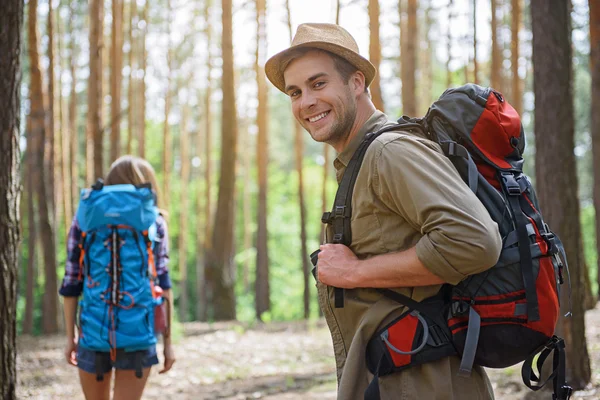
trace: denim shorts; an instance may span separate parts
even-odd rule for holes
[[[124,370],[136,370],[135,359],[136,352],[126,352],[121,349],[117,350],[116,362],[112,362],[109,352],[98,352],[84,348],[78,346],[77,353],[77,360],[79,368],[86,372],[94,374],[98,372],[107,373],[113,368]],[[142,368],[148,368],[159,363],[156,350],[156,345],[142,351],[141,358]],[[101,371],[96,371],[96,363],[97,353],[101,353]]]

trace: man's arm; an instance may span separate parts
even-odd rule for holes
[[[319,281],[327,285],[348,289],[361,287],[382,288],[412,287],[444,284],[443,280],[429,271],[417,257],[416,246],[404,251],[384,254],[376,256],[360,261],[348,247],[338,244],[325,244],[320,247],[321,251],[318,257],[318,266],[317,271]]]

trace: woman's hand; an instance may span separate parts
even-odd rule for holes
[[[175,354],[172,345],[169,343],[165,343],[164,348],[164,365],[163,369],[158,373],[161,374],[165,373],[171,369],[176,360],[175,358]]]
[[[64,350],[64,353],[67,363],[74,366],[77,366],[77,360],[76,356],[77,348],[77,340],[74,338],[67,338],[67,343]]]

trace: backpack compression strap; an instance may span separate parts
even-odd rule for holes
[[[338,244],[350,245],[352,241],[351,224],[352,202],[352,195],[357,176],[368,147],[378,136],[385,132],[401,129],[410,129],[411,127],[422,129],[424,128],[416,123],[408,123],[400,125],[395,124],[386,126],[374,133],[368,133],[363,141],[353,155],[345,170],[337,191],[332,211],[324,213],[321,220],[324,224],[332,225],[333,231],[333,243]],[[344,293],[342,288],[335,288],[335,308],[343,308],[344,304]],[[310,258],[316,257],[315,252]]]

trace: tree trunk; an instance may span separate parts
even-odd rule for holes
[[[47,24],[47,29],[48,45],[47,49],[48,63],[48,83],[47,102],[46,139],[44,145],[44,164],[47,172],[48,182],[47,188],[48,194],[47,198],[52,227],[56,229],[57,210],[55,194],[55,187],[56,183],[55,174],[55,125],[56,121],[55,114],[55,93],[54,89],[55,77],[54,36],[54,8],[51,0],[48,5]]]
[[[86,154],[87,158],[86,185],[92,184],[98,178],[103,178],[103,173],[102,168],[103,164],[102,155],[103,155],[102,126],[102,77],[103,25],[103,0],[90,0],[90,27],[89,40],[90,44],[89,61],[88,98],[87,125],[87,149]]]
[[[596,229],[596,242],[597,254],[600,254],[600,5],[597,1],[589,0],[590,20],[590,41],[591,47],[590,55],[591,91],[591,122],[590,127],[591,131],[592,145],[594,180],[593,198],[594,198]],[[598,257],[597,271],[598,297],[600,300],[600,257]]]
[[[492,39],[491,62],[490,85],[497,90],[503,91],[501,73],[502,75],[502,59],[501,50],[499,45],[498,30],[497,7],[497,0],[491,0],[491,29]]]
[[[110,79],[111,101],[111,141],[110,154],[111,162],[117,159],[120,155],[121,141],[121,101],[122,79],[123,55],[123,16],[124,0],[112,0],[112,23],[111,46],[111,75]]]
[[[264,64],[266,53],[267,38],[266,31],[266,0],[256,0],[257,22],[258,29],[255,68],[257,81],[258,95],[257,124],[258,129],[257,144],[258,188],[257,235],[256,244],[257,252],[255,288],[256,294],[256,318],[261,321],[261,315],[270,309],[269,262],[268,249],[267,204],[268,180],[267,182],[268,166],[268,92],[264,70]]]
[[[180,311],[180,317],[182,322],[188,321],[188,284],[187,261],[186,244],[187,240],[186,236],[188,232],[187,223],[189,216],[189,201],[188,184],[190,177],[190,142],[188,128],[187,129],[189,113],[188,107],[185,103],[182,107],[180,138],[181,162],[181,187],[180,210],[179,239],[179,268],[181,284]]]
[[[449,0],[448,9],[447,37],[446,41],[447,49],[446,72],[446,87],[452,87],[452,72],[450,68],[450,65],[452,61],[452,30],[454,14],[453,13],[453,0]]]
[[[478,65],[477,52],[477,22],[478,24],[477,17],[477,0],[473,0],[473,78],[474,76],[473,82],[477,84],[479,83]]]
[[[35,171],[35,155],[32,150],[34,146],[31,133],[31,116],[27,116],[26,126],[27,151],[24,158],[25,163],[24,173],[26,188],[27,212],[26,216],[27,220],[27,260],[26,283],[25,308],[25,312],[23,320],[23,334],[32,334],[34,326],[33,316],[35,305],[35,291],[37,279],[36,262],[37,224],[34,203],[34,191],[35,185],[34,181]]]
[[[171,31],[171,21],[172,17],[171,6],[171,1],[167,0],[167,4],[165,12],[167,13],[167,31],[166,35],[167,39],[167,70],[165,96],[165,109],[163,129],[163,191],[164,207],[168,209],[168,205],[170,204],[170,178],[172,162],[172,142],[169,121],[169,116],[171,108],[171,85],[172,63],[172,47],[170,39]]]
[[[370,33],[369,56],[371,62],[379,72],[381,60],[380,27],[379,19],[380,15],[379,0],[368,0],[369,28]],[[378,72],[370,85],[371,96],[374,104],[377,109],[384,111],[384,104],[380,84],[380,77]]]
[[[236,302],[234,289],[235,277],[235,266],[233,258],[234,251],[235,179],[235,169],[237,154],[237,116],[235,98],[235,81],[232,36],[232,0],[222,0],[222,53],[223,63],[222,86],[223,93],[222,108],[221,141],[222,145],[220,167],[219,190],[211,250],[207,255],[207,265],[206,274],[212,297],[210,303],[214,305],[214,320],[230,320],[236,317]]]
[[[141,158],[145,158],[145,140],[146,132],[145,134],[146,114],[146,86],[147,64],[147,37],[149,22],[149,5],[150,1],[146,1],[142,13],[142,18],[145,23],[141,39],[141,49],[140,53],[141,57],[141,67],[142,77],[140,81],[139,96],[139,106],[141,110],[138,123],[138,127],[139,131],[138,136],[138,153]]]
[[[511,94],[512,96],[511,103],[517,112],[522,115],[523,111],[522,86],[522,81],[519,76],[519,35],[522,17],[522,5],[521,0],[511,0],[512,8],[511,43],[511,60],[512,82]]]
[[[17,376],[16,363],[16,332],[18,269],[18,246],[20,238],[19,225],[19,199],[20,195],[19,170],[20,151],[19,147],[21,66],[20,61],[21,37],[23,18],[23,2],[16,0],[0,0],[0,38],[0,89],[0,155],[2,153],[0,171],[0,319],[0,380],[0,398],[7,400],[15,400]],[[37,7],[32,7],[35,13]]]
[[[37,26],[37,0],[30,0],[28,14],[28,45],[31,71],[30,100],[31,107],[30,114],[32,118],[31,134],[36,145],[31,149],[36,158],[36,170],[39,175],[37,195],[41,239],[44,253],[44,263],[45,279],[43,309],[43,333],[55,333],[58,329],[58,308],[55,243],[54,234],[50,220],[50,216],[48,204],[47,177],[48,172],[44,165],[44,146],[46,134],[45,117],[45,110],[43,100],[42,78],[39,63]]]
[[[128,38],[129,42],[128,61],[129,66],[128,83],[128,133],[126,150],[127,148],[127,154],[133,154],[132,149],[133,138],[136,132],[135,125],[135,115],[134,111],[136,110],[135,95],[136,92],[134,76],[134,62],[135,58],[134,57],[137,46],[136,47],[134,22],[137,14],[137,4],[136,0],[130,0],[129,15],[129,23]]]
[[[591,374],[585,334],[584,303],[584,264],[581,239],[579,204],[577,194],[576,160],[573,152],[574,144],[574,120],[573,101],[571,84],[572,77],[570,13],[566,2],[551,4],[544,0],[531,0],[531,9],[533,40],[534,87],[535,99],[535,126],[536,146],[535,163],[537,188],[541,209],[548,224],[562,239],[569,262],[572,288],[572,318],[562,319],[558,332],[564,336],[567,347],[567,373],[569,383],[577,390],[583,389],[590,380]],[[569,307],[568,290],[562,290],[562,308]],[[562,188],[562,195],[557,197],[555,192],[557,187]],[[555,107],[558,102],[562,107]],[[552,162],[561,159],[560,163]]]
[[[252,211],[251,209],[252,203],[250,199],[252,195],[251,190],[251,183],[252,159],[250,151],[242,151],[243,163],[243,171],[242,176],[244,181],[243,194],[243,241],[244,245],[243,250],[246,254],[253,246],[252,217]],[[250,294],[250,271],[252,262],[251,257],[246,256],[244,260],[242,277],[245,294]],[[247,129],[243,129],[240,140],[244,149],[248,149],[252,148],[251,136],[248,134]]]
[[[200,224],[197,228],[197,233],[198,243],[197,248],[203,250],[203,259],[197,263],[196,273],[197,277],[196,290],[198,301],[197,300],[196,315],[198,320],[203,321],[207,320],[207,302],[209,297],[207,295],[208,288],[206,284],[206,275],[205,275],[207,255],[211,248],[211,149],[211,94],[212,96],[211,85],[212,61],[210,48],[212,44],[212,39],[210,23],[210,10],[211,0],[204,1],[204,15],[206,40],[207,46],[206,57],[206,64],[207,74],[206,87],[204,95],[204,138],[205,142],[204,147],[205,200],[203,210],[200,201],[198,201],[198,215],[204,215],[204,233]]]
[[[56,196],[57,202],[57,208],[61,210],[64,216],[63,220],[65,232],[68,232],[73,211],[72,206],[70,161],[69,157],[70,139],[71,134],[68,119],[66,101],[62,93],[62,79],[58,79],[58,93],[57,98],[59,106],[59,123],[60,129],[57,130],[57,136],[56,140],[60,145],[56,147],[56,153],[61,158],[57,160],[58,172],[56,180],[59,184],[56,190],[60,195]],[[63,48],[63,36],[60,30],[65,25],[59,11],[57,14],[57,47],[60,71],[59,76],[63,74],[64,60],[66,59]]]
[[[432,101],[433,71],[432,61],[434,58],[433,53],[434,47],[430,38],[429,33],[433,26],[432,15],[433,9],[432,4],[432,0],[430,0],[427,4],[424,17],[424,27],[421,39],[424,45],[424,49],[421,50],[422,54],[422,67],[419,69],[422,71],[421,75],[421,86],[419,102],[420,106],[418,110],[418,116],[425,115]]]
[[[74,207],[78,202],[79,194],[78,190],[80,189],[79,182],[79,171],[77,159],[79,153],[79,134],[77,124],[77,97],[76,84],[77,80],[76,73],[76,61],[77,57],[74,37],[75,33],[73,25],[73,21],[75,18],[74,2],[69,2],[69,15],[67,27],[69,34],[69,61],[71,80],[71,90],[68,109],[69,119],[68,124],[71,138],[69,152],[71,180],[71,202]]]

